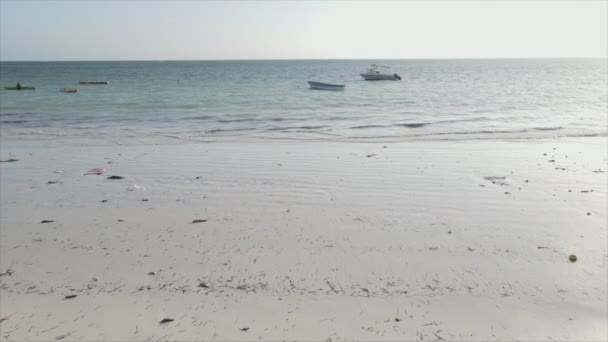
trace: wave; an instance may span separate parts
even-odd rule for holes
[[[227,132],[238,132],[247,131],[256,130],[256,128],[236,128],[234,129],[213,129],[205,131],[203,132],[206,134],[224,133]]]
[[[458,135],[479,134],[500,134],[521,133],[526,133],[530,131],[526,129],[518,129],[516,130],[489,130],[469,131],[447,132],[440,132],[432,134],[433,135]]]
[[[560,130],[564,128],[560,126],[555,126],[557,127],[536,127],[532,128],[535,130],[542,131],[549,131]]]
[[[16,113],[14,112],[5,113],[0,110],[0,117],[9,116],[29,115],[34,114],[33,112]]]
[[[299,126],[283,127],[279,127],[269,128],[266,130],[272,131],[276,131],[293,130],[297,130],[301,129],[306,130],[311,130],[324,128],[329,127],[325,125],[321,125],[319,126]]]
[[[29,121],[27,120],[2,120],[4,121],[0,121],[0,124],[16,124],[25,123]]]
[[[354,126],[349,128],[352,129],[360,129],[377,128],[384,128],[392,126],[393,125],[361,125],[359,126]]]
[[[240,119],[220,119],[215,121],[218,123],[228,123],[245,122],[251,122],[260,121],[259,119],[249,118],[244,118]]]
[[[411,128],[418,128],[423,127],[429,125],[429,123],[404,123],[402,124],[395,124],[394,126],[406,127]]]
[[[459,119],[447,120],[443,120],[431,122],[407,123],[399,123],[387,125],[369,124],[371,125],[362,125],[349,127],[349,129],[360,129],[377,128],[400,127],[415,128],[419,128],[431,125],[440,124],[453,123],[466,122],[470,122],[485,121],[491,119],[487,117],[478,117],[476,118]]]
[[[378,128],[399,127],[418,128],[426,126],[432,123],[398,123],[400,124],[382,125],[375,125],[377,124],[366,125],[354,126],[348,128],[350,129],[361,129]]]
[[[185,117],[181,119],[183,120],[206,120],[214,118],[213,116],[203,115],[201,116],[189,117]]]

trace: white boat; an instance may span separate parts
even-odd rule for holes
[[[386,66],[373,64],[365,73],[359,74],[366,80],[401,80],[401,78],[397,73],[392,73],[389,66]]]
[[[341,85],[325,83],[322,82],[308,81],[308,85],[309,84],[311,89],[330,90],[344,90],[345,86],[346,85]]]

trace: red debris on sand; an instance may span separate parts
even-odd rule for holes
[[[90,170],[83,174],[86,175],[101,175],[107,171],[103,168],[95,168]]]

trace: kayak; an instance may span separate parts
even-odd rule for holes
[[[17,89],[19,88],[12,86],[14,87],[4,87],[6,91],[7,90],[35,90],[35,87],[26,87],[24,86],[20,88],[22,89]]]

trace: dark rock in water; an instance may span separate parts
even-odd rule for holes
[[[71,299],[77,297],[77,295],[73,294],[72,295],[68,295],[64,297],[64,301],[66,299]]]
[[[16,159],[12,159],[12,158],[7,160],[1,161],[0,162],[15,162],[20,161]]]
[[[107,179],[114,180],[124,179],[124,177],[120,176],[116,176],[115,175],[107,177]]]
[[[175,320],[170,318],[169,318],[165,318],[161,320],[160,323],[161,324],[170,323],[168,322],[172,322]]]
[[[39,223],[43,224],[46,223],[51,223],[55,221],[52,220],[43,220]]]
[[[203,223],[208,221],[205,219],[196,219],[191,222],[192,224],[199,223]]]
[[[575,255],[570,255],[569,257],[569,261],[574,262],[578,261],[577,260],[577,256]]]

